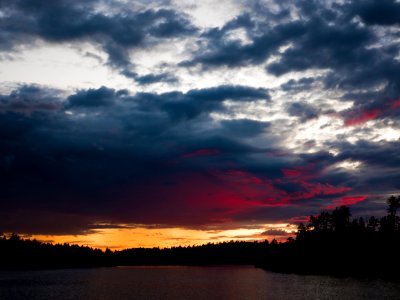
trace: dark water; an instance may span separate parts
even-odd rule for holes
[[[61,300],[70,299],[109,299],[113,300],[128,299],[232,299],[270,299],[274,300],[285,299],[349,299],[353,300],[362,299],[400,299],[400,284],[378,280],[362,280],[346,278],[336,278],[325,276],[307,276],[276,274],[252,267],[233,267],[126,267],[95,269],[0,272],[0,299],[57,299]]]

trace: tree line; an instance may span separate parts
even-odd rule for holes
[[[397,211],[400,206],[400,196],[392,196],[387,199],[388,208],[386,216],[379,218],[372,216],[365,219],[361,217],[352,219],[350,209],[345,206],[338,207],[331,211],[323,211],[317,216],[310,216],[308,224],[299,224],[295,238],[289,238],[287,242],[275,245],[270,245],[262,259],[258,262],[258,266],[274,271],[307,274],[326,274],[342,276],[352,276],[394,278],[400,278],[400,260],[398,259],[400,251],[400,219],[397,215]]]
[[[87,246],[70,245],[66,243],[62,244],[58,244],[44,243],[36,240],[24,239],[15,234],[9,236],[3,235],[0,239],[0,269],[37,269],[60,268],[76,268],[122,266],[139,265],[252,265],[262,258],[269,244],[268,241],[257,241],[251,242],[239,241],[235,241],[216,243],[210,243],[198,246],[192,246],[163,248],[135,248],[116,251],[95,249]]]
[[[270,241],[234,241],[218,243],[210,243],[198,246],[174,247],[162,249],[158,248],[135,248],[116,251],[95,249],[90,247],[66,244],[51,244],[23,238],[14,233],[9,236],[0,234],[0,269],[7,269],[80,268],[85,267],[100,267],[138,265],[254,265],[271,271],[307,274],[326,274],[344,276],[356,276],[400,278],[398,271],[400,264],[398,257],[400,250],[400,219],[397,215],[397,211],[400,206],[400,196],[392,196],[387,199],[388,208],[387,215],[380,218],[372,216],[368,218],[351,218],[351,213],[349,208],[345,206],[338,207],[331,211],[322,211],[318,216],[310,216],[308,224],[300,224],[294,238],[290,237],[284,242]]]

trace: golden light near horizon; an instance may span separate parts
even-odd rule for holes
[[[199,230],[179,228],[119,228],[99,229],[92,233],[77,235],[33,235],[28,237],[45,242],[74,244],[96,248],[105,249],[120,250],[130,248],[151,248],[156,247],[165,248],[179,246],[188,246],[205,244],[210,242],[214,243],[232,241],[259,241],[275,239],[279,241],[283,241],[293,234],[297,227],[297,225],[286,223],[280,224],[264,224],[257,229],[242,228],[225,230]],[[275,235],[267,235],[269,230]]]

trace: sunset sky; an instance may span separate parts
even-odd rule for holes
[[[327,0],[221,0],[217,1],[171,0],[150,1],[146,0],[0,0],[0,232],[15,232],[44,241],[67,242],[112,249],[199,244],[227,240],[286,239],[309,215],[347,204],[355,217],[385,214],[385,199],[400,189],[400,0],[335,1]]]

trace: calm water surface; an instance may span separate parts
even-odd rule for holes
[[[127,299],[231,299],[269,299],[274,300],[285,299],[349,299],[353,300],[362,299],[400,299],[400,283],[388,282],[381,280],[362,280],[346,278],[337,278],[325,276],[305,276],[280,274],[269,272],[249,266],[239,267],[235,266],[229,267],[127,267],[92,269],[64,270],[0,272],[0,299],[55,299],[59,300],[74,299],[85,299],[89,300],[106,299],[116,300]]]

